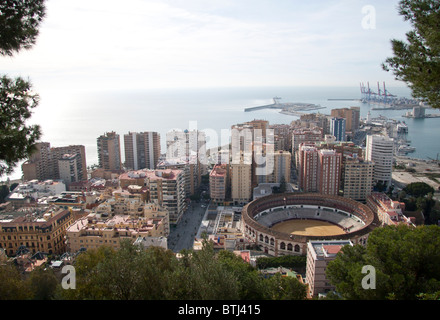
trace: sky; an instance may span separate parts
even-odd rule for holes
[[[61,90],[65,88],[81,91],[156,88],[259,86],[358,86],[360,81],[386,81],[388,86],[404,86],[402,82],[395,81],[393,75],[382,70],[381,63],[392,54],[390,39],[403,39],[410,26],[397,12],[398,0],[377,1],[347,0],[164,0],[46,0],[47,15],[41,26],[36,45],[31,50],[19,52],[12,57],[0,57],[0,73],[28,78],[38,90]]]

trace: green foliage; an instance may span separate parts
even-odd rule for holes
[[[62,289],[61,284],[51,269],[45,270],[41,268],[32,271],[28,280],[22,280],[14,265],[0,266],[0,299],[77,300],[249,300],[284,299],[293,300],[306,298],[306,286],[293,277],[283,277],[279,274],[266,278],[256,269],[231,252],[224,250],[215,253],[212,243],[205,241],[202,251],[184,250],[178,259],[172,251],[157,247],[152,247],[145,250],[124,241],[118,250],[104,246],[81,253],[75,260],[76,289]]]
[[[44,0],[4,0],[0,2],[0,55],[11,56],[22,49],[29,49],[34,45],[39,32],[38,28],[45,15],[45,9]]]
[[[256,262],[257,268],[261,269],[272,268],[283,267],[293,269],[305,269],[306,265],[306,256],[286,255],[285,256],[275,257],[259,257]]]
[[[386,299],[409,300],[419,299],[422,293],[424,298],[429,297],[440,290],[440,252],[438,248],[440,244],[440,228],[436,226],[422,226],[414,228],[403,225],[389,226],[376,229],[370,234],[366,248],[358,245],[352,247],[346,246],[328,266],[326,271],[328,279],[335,285],[336,291],[346,299]],[[362,288],[362,279],[366,276],[362,272],[362,266],[372,265],[376,272],[376,289],[367,290]]]
[[[31,83],[19,77],[14,80],[2,75],[0,81],[0,175],[11,173],[18,162],[28,157],[34,149],[35,142],[40,138],[41,134],[39,126],[35,125],[31,126],[26,126],[25,121],[31,117],[31,110],[37,106],[39,101],[39,95],[32,93]],[[45,15],[45,9],[44,0],[8,0],[0,2],[0,55],[7,56],[11,56],[22,49],[30,49],[35,43],[38,33],[38,28]]]
[[[40,128],[38,125],[27,126],[25,122],[31,117],[31,110],[37,106],[39,101],[39,96],[33,93],[31,87],[30,83],[20,78],[13,80],[5,76],[0,78],[0,122],[2,125],[0,128],[0,175],[12,172],[18,161],[25,159],[34,151],[35,144],[41,135]]]
[[[394,56],[387,59],[382,66],[384,70],[388,71],[392,70],[396,78],[407,83],[413,92],[413,96],[421,99],[427,102],[431,107],[440,108],[440,35],[439,31],[440,21],[440,2],[437,0],[401,0],[399,4],[399,13],[404,17],[405,21],[409,21],[413,29],[406,34],[407,39],[406,43],[400,40],[393,39],[391,42]]]
[[[0,300],[20,300],[31,299],[33,293],[31,292],[27,282],[23,281],[20,277],[20,275],[15,266],[7,264],[9,265],[0,265]]]
[[[51,269],[44,269],[40,267],[33,271],[32,271],[28,281],[30,289],[33,294],[33,300],[52,300],[55,296],[57,289],[60,285],[54,273]]]
[[[415,182],[408,185],[403,189],[407,194],[412,195],[417,198],[418,197],[423,197],[427,195],[429,193],[434,193],[435,191],[432,187],[427,184],[423,182]]]
[[[195,251],[191,250],[185,250],[181,252],[181,257],[177,258],[171,251],[153,247],[146,250],[141,250],[128,243],[123,245],[118,251],[102,248],[88,251],[79,256],[75,264],[77,279],[77,290],[65,290],[63,298],[68,299],[106,299],[117,300],[121,299],[140,300],[152,299],[157,300],[232,300],[285,299],[305,299],[305,287],[296,279],[284,279],[277,281],[263,278],[258,270],[252,267],[234,254],[227,251],[215,252],[211,243],[205,241],[203,249]]]

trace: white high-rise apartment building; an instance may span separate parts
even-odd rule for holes
[[[379,135],[368,135],[366,139],[366,160],[374,163],[373,178],[373,183],[375,184],[381,182],[388,187],[391,185],[392,177],[393,152],[394,144],[394,139]]]
[[[173,130],[166,133],[166,147],[167,145],[166,158],[169,159],[176,159],[178,158],[193,161],[196,159],[205,166],[206,164],[206,135],[203,131],[193,130],[189,131],[189,130],[180,131],[182,130]]]

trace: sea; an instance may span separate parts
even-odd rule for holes
[[[371,110],[377,105],[365,104],[359,101],[361,94],[359,87],[238,87],[230,88],[221,88],[186,88],[131,90],[117,91],[113,90],[88,92],[49,90],[39,92],[40,100],[38,107],[34,109],[29,124],[40,124],[43,134],[40,141],[49,142],[52,147],[72,145],[84,145],[86,149],[86,160],[88,166],[98,163],[96,139],[102,134],[113,131],[121,136],[121,156],[124,161],[123,135],[129,132],[156,131],[160,133],[162,153],[166,150],[166,133],[173,129],[196,129],[204,131],[208,136],[207,147],[209,148],[228,143],[228,135],[231,125],[257,119],[267,120],[271,124],[288,124],[299,117],[279,113],[279,110],[264,109],[245,113],[245,108],[273,104],[273,97],[280,97],[280,102],[309,103],[324,107],[314,112],[330,115],[331,109],[355,106],[360,106],[361,118],[365,118],[370,110],[372,118],[381,116],[407,123],[409,131],[407,138],[417,150],[408,155],[413,158],[430,160],[438,158],[440,151],[440,118],[411,119],[402,116],[409,110]],[[406,87],[391,87],[387,90],[398,97],[411,97],[411,91]],[[21,167],[17,166],[16,170],[8,177],[12,180],[21,178]],[[439,110],[429,109],[425,113],[439,113]]]

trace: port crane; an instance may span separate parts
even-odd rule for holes
[[[383,90],[381,90],[380,84],[378,81],[377,84],[378,91],[377,93],[373,91],[370,87],[370,85],[368,81],[367,83],[367,87],[362,81],[360,84],[360,88],[362,96],[362,98],[365,102],[369,102],[371,101],[376,102],[380,102],[389,103],[397,96],[392,94],[387,90],[385,82],[383,82]]]

